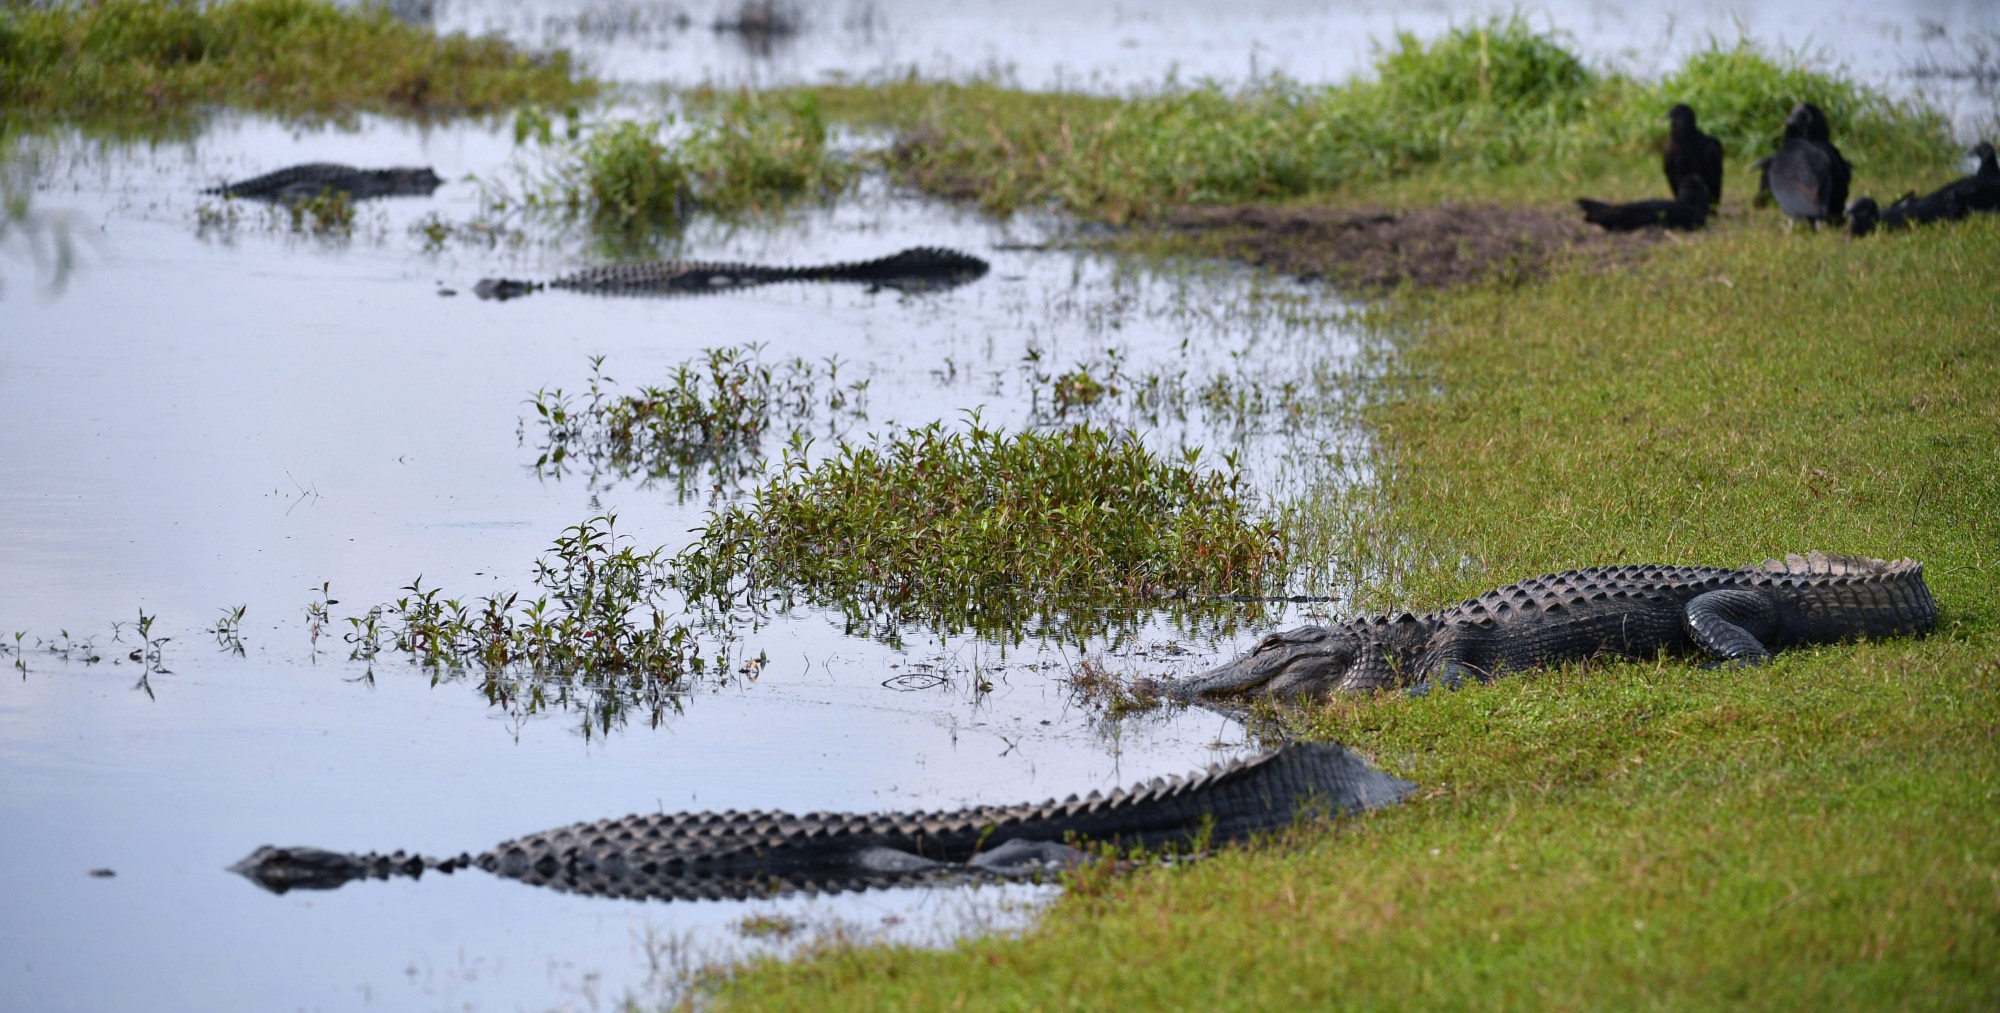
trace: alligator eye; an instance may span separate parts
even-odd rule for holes
[[[1261,639],[1253,650],[1253,654],[1261,653],[1284,646],[1287,642],[1283,633],[1271,633]]]

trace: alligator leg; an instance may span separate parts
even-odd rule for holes
[[[1686,604],[1684,617],[1687,630],[1696,643],[1716,658],[1718,664],[1755,665],[1772,657],[1767,645],[1777,634],[1778,619],[1775,605],[1767,596],[1743,589],[1721,589],[1698,595]]]

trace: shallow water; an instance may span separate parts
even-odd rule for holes
[[[1162,619],[1118,641],[1003,643],[911,631],[905,649],[842,634],[838,618],[808,609],[738,630],[737,656],[768,656],[761,675],[700,682],[666,715],[592,727],[581,712],[490,705],[470,681],[433,679],[399,660],[349,661],[339,625],[313,643],[304,610],[327,587],[336,621],[394,597],[413,577],[467,597],[530,586],[532,562],[564,527],[609,510],[639,545],[684,546],[713,503],[627,482],[537,478],[526,398],[543,387],[583,388],[594,354],[627,386],[652,382],[706,349],[756,340],[771,358],[839,359],[844,379],[866,379],[865,412],[845,438],[981,411],[987,426],[1034,423],[1029,368],[1052,373],[1117,354],[1125,374],[1287,378],[1349,363],[1358,345],[1328,293],[1220,265],[1141,265],[1036,245],[1061,223],[993,220],[873,185],[857,198],[758,228],[697,227],[686,256],[796,263],[874,256],[919,243],[953,246],[992,260],[993,273],[962,289],[920,296],[801,284],[695,299],[601,299],[554,291],[499,305],[470,297],[480,276],[547,277],[591,258],[582,241],[529,226],[523,246],[450,241],[435,251],[413,229],[430,215],[465,222],[479,211],[467,174],[503,174],[513,149],[507,130],[473,123],[426,129],[366,118],[355,131],[299,129],[226,115],[189,143],[120,146],[54,138],[32,176],[35,209],[73,229],[80,264],[53,290],[16,236],[0,249],[0,636],[27,632],[0,714],[0,992],[8,1009],[595,1008],[629,992],[648,996],[681,965],[786,944],[741,931],[744,918],[775,915],[827,929],[925,942],[1026,923],[1048,887],[926,888],[749,903],[649,904],[570,897],[475,873],[274,897],[223,870],[259,843],[457,853],[560,824],[653,808],[920,809],[1059,796],[1185,771],[1244,751],[1242,729],[1205,713],[1105,724],[1074,703],[1062,680],[1085,655],[1105,654],[1123,676],[1196,670],[1297,611],[1265,609],[1242,629],[1189,633]],[[1346,77],[1366,58],[1366,36],[1472,16],[1454,7],[1307,14],[1306,6],[1114,8],[872,4],[832,10],[762,56],[704,27],[714,11],[689,8],[694,27],[579,32],[575,5],[445,2],[437,20],[571,43],[623,81],[796,80],[906,66],[966,74],[1004,63],[1021,82],[1119,88],[1183,78],[1283,71],[1308,80]],[[365,204],[352,239],[314,239],[243,204],[233,225],[201,226],[199,187],[306,160],[432,165],[450,182],[431,198]],[[1154,448],[1241,449],[1253,485],[1274,502],[1339,472],[1326,452],[1364,446],[1332,416],[1289,433],[1255,417],[1247,430],[1196,415],[1188,421],[1137,419]],[[1984,5],[1918,5],[1801,14],[1761,37],[1936,20],[1992,30]],[[1596,58],[1632,60],[1665,15],[1586,6],[1553,11]],[[1893,68],[1917,43],[1876,31],[1862,47],[1811,39],[1858,68]],[[128,659],[141,613],[166,637],[160,674]],[[1707,10],[1675,23],[1673,45],[1731,31],[1725,13]],[[243,604],[244,657],[201,631]],[[884,683],[913,671],[948,675],[937,687],[900,692]]]

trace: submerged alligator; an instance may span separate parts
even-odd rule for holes
[[[748,812],[637,815],[570,826],[505,842],[482,854],[440,859],[403,854],[352,854],[307,847],[262,847],[230,868],[273,892],[334,888],[354,879],[417,876],[475,866],[507,878],[572,893],[642,899],[739,899],[802,891],[830,893],[954,877],[1019,877],[1076,864],[1087,857],[1079,842],[1154,849],[1227,842],[1286,828],[1298,820],[1391,804],[1416,786],[1374,769],[1338,744],[1293,744],[1258,757],[1088,798],[932,812],[867,814]]]
[[[279,170],[246,180],[203,189],[203,194],[281,202],[308,201],[324,193],[337,192],[356,200],[390,196],[428,196],[443,182],[431,167],[398,167],[383,169],[361,169],[333,163],[307,163]]]
[[[773,266],[726,262],[670,261],[598,266],[542,283],[492,277],[478,282],[474,291],[480,298],[504,300],[526,295],[544,288],[559,288],[597,294],[681,294],[704,293],[791,281],[844,281],[908,292],[946,289],[974,281],[989,272],[986,260],[945,248],[914,247],[877,259],[804,266]]]
[[[1500,588],[1437,613],[1355,620],[1332,627],[1310,626],[1267,635],[1249,655],[1199,676],[1173,682],[1144,682],[1140,687],[1185,702],[1219,706],[1250,698],[1310,698],[1335,692],[1403,687],[1420,694],[1438,685],[1454,689],[1469,678],[1485,682],[1509,672],[1601,657],[1647,659],[1661,653],[1704,653],[1720,664],[1757,664],[1784,647],[1849,639],[1924,634],[1935,626],[1937,613],[1917,562],[1812,553],[1740,569],[1651,565],[1592,568],[1547,575]]]

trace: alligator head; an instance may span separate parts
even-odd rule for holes
[[[1338,692],[1375,689],[1399,685],[1408,663],[1423,653],[1435,625],[1430,619],[1405,612],[1397,617],[1362,620],[1335,626],[1307,626],[1265,635],[1250,653],[1198,676],[1171,682],[1148,681],[1139,687],[1182,702],[1231,709],[1253,699],[1301,701],[1328,697]]]

